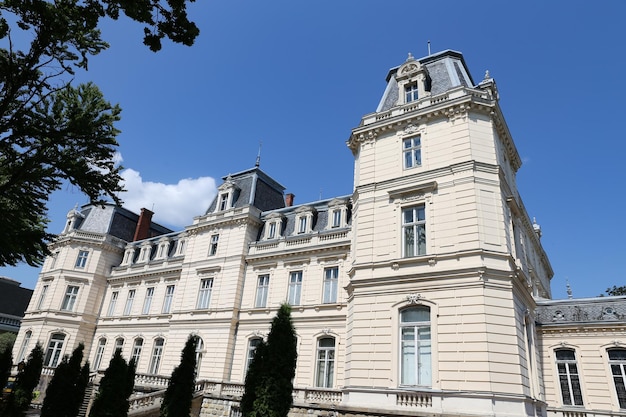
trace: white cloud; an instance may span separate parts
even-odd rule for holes
[[[147,181],[143,180],[139,172],[129,168],[122,171],[121,175],[124,180],[124,187],[127,191],[120,194],[124,207],[138,213],[141,208],[147,208],[155,213],[153,219],[158,223],[174,227],[181,227],[191,224],[194,217],[203,214],[208,208],[216,193],[215,179],[209,177],[189,178],[180,180],[177,184],[167,184]],[[123,159],[120,154],[119,160]]]

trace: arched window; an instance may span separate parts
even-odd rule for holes
[[[260,337],[256,337],[249,340],[247,352],[247,357],[246,362],[245,373],[247,373],[247,371],[254,357],[255,352],[258,345],[261,343],[262,339]]]
[[[44,362],[44,366],[51,367],[56,367],[60,358],[63,347],[65,336],[65,334],[61,333],[54,333],[51,337],[49,343],[46,354]]]
[[[203,339],[196,335],[195,340],[196,345],[195,350],[195,354],[196,364],[195,371],[196,369],[196,374],[198,374],[200,369],[202,360],[202,356],[204,348]]]
[[[120,354],[123,349],[124,342],[124,338],[120,337],[115,340],[115,344],[113,353],[114,355],[117,350],[120,350]]]
[[[17,363],[18,363],[24,360],[26,356],[27,350],[29,346],[31,337],[32,337],[32,330],[31,332],[30,330],[25,333],[24,338],[17,357]]]
[[[135,363],[136,367],[139,362],[141,353],[143,345],[143,339],[141,338],[136,338],[134,341],[132,353],[131,358]]]
[[[335,339],[332,337],[326,337],[318,340],[317,355],[316,386],[326,388],[331,388],[333,384],[335,361]]]
[[[400,345],[401,369],[400,384],[411,386],[430,386],[432,380],[431,347],[430,309],[425,306],[406,308],[400,312]]]
[[[575,351],[571,349],[559,349],[555,351],[556,362],[559,378],[559,382],[561,390],[563,405],[570,405],[583,406],[583,401],[575,354]]]
[[[104,338],[100,338],[98,344],[94,360],[94,364],[93,369],[97,371],[100,367],[102,359],[106,344],[106,339]]]
[[[626,349],[612,349],[608,351],[609,361],[617,397],[621,409],[626,408]]]
[[[156,338],[154,344],[151,360],[148,373],[154,375],[158,373],[161,359],[162,358],[164,343],[164,338]]]

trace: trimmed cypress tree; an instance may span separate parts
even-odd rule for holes
[[[90,417],[124,417],[128,415],[129,403],[128,399],[132,393],[134,383],[135,365],[132,359],[128,365],[121,355],[120,349],[116,351],[100,383],[99,390],[90,412]]]
[[[196,369],[196,347],[197,339],[190,335],[181,354],[181,363],[173,370],[160,410],[160,417],[189,417],[195,385]]]
[[[4,389],[8,381],[8,376],[9,378],[12,365],[12,346],[7,346],[0,354],[0,390]],[[2,395],[0,392],[0,402]]]
[[[43,348],[38,342],[31,352],[23,369],[18,373],[13,390],[9,396],[7,403],[7,407],[4,411],[3,417],[21,417],[29,407],[33,396],[33,391],[39,382],[40,377],[43,364]]]
[[[258,346],[248,372],[251,376],[247,375],[244,393],[241,404],[244,417],[286,417],[293,402],[292,394],[297,355],[297,341],[290,313],[292,308],[287,304],[283,304],[274,318],[266,343]]]
[[[42,407],[41,414],[42,417],[75,417],[78,413],[80,407],[82,403],[88,379],[89,368],[87,363],[81,369],[81,364],[83,357],[84,346],[81,342],[78,347],[74,350],[71,357],[65,356],[56,368],[53,376],[48,386]]]

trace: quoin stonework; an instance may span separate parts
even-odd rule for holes
[[[86,205],[69,211],[65,228],[51,247],[15,344],[14,356],[19,363],[39,340],[45,348],[45,375],[81,342],[85,344],[96,383],[116,349],[139,364],[131,413],[144,412],[157,404],[189,334],[197,336],[199,416],[237,416],[247,366],[259,341],[268,335],[270,321],[282,302],[290,303],[298,340],[293,416],[626,416],[626,301],[623,297],[551,300],[552,267],[542,247],[540,227],[530,219],[515,183],[522,162],[500,107],[497,85],[489,74],[474,82],[461,53],[449,50],[418,59],[410,56],[386,75],[387,86],[375,111],[364,116],[347,140],[347,151],[354,155],[354,193],[302,204],[259,166],[224,177],[213,203],[183,230],[170,230],[153,222],[149,209],[138,214],[119,207]]]

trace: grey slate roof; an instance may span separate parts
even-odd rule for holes
[[[574,325],[578,323],[603,322],[620,322],[626,324],[626,296],[619,296],[617,297],[600,297],[584,299],[550,300],[541,300],[537,302],[536,320],[539,325],[545,326]]]
[[[417,60],[426,70],[428,77],[427,85],[429,85],[431,94],[436,95],[443,93],[455,87],[462,86],[469,87],[474,86],[473,80],[464,60],[463,55],[459,52],[450,50],[447,50],[418,59]],[[400,65],[389,70],[386,80],[388,85],[378,107],[377,111],[380,112],[388,110],[400,104],[397,85],[395,78]]]
[[[34,290],[23,288],[21,287],[19,282],[4,277],[0,277],[0,314],[4,314],[12,316],[23,317],[26,309],[30,301],[33,291]]]
[[[230,180],[236,185],[237,191],[233,197],[232,203],[232,207],[239,208],[250,205],[257,207],[262,211],[271,210],[284,207],[285,205],[283,193],[285,188],[280,184],[265,173],[259,167],[255,167],[250,169],[223,177],[224,182]],[[207,210],[206,214],[216,211],[215,210],[219,196],[219,192]]]

